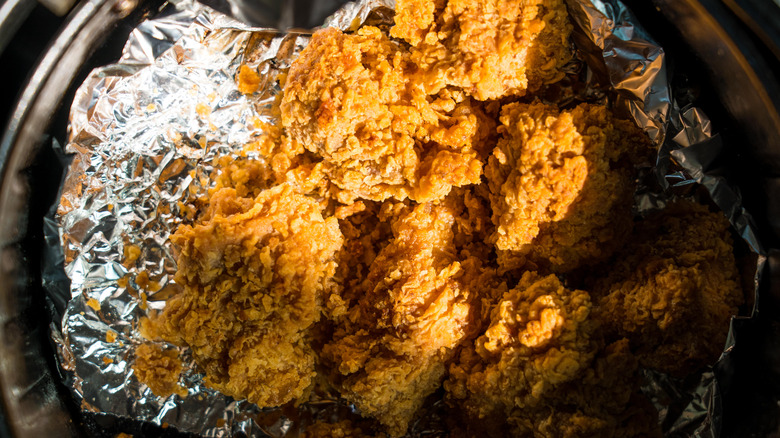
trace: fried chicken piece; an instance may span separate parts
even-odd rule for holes
[[[483,247],[479,252],[486,250],[492,252],[492,246],[487,242],[494,229],[491,219],[491,213],[487,189],[484,183],[480,185],[466,188],[455,188],[444,202],[447,207],[452,210],[455,216],[454,240],[456,247],[460,250],[472,248],[476,245]],[[483,261],[490,257],[487,253],[483,254]]]
[[[482,270],[479,259],[458,260],[453,239],[454,213],[447,205],[430,203],[408,206],[401,203],[385,203],[381,216],[392,218],[392,240],[375,257],[356,294],[360,297],[340,323],[331,341],[321,350],[325,364],[332,367],[340,383],[342,396],[355,404],[363,415],[375,417],[395,436],[404,435],[410,422],[427,397],[439,387],[446,371],[446,363],[461,342],[475,335],[480,310],[476,290],[489,284],[489,272]]]
[[[168,397],[174,393],[184,398],[187,394],[187,390],[178,383],[182,370],[182,362],[176,350],[165,349],[159,345],[151,343],[143,343],[136,348],[133,369],[134,374],[141,383],[146,384],[155,395],[161,397]]]
[[[193,226],[181,226],[171,238],[179,253],[176,281],[183,289],[167,301],[163,312],[145,321],[141,331],[149,338],[161,338],[173,343],[190,347],[196,362],[205,373],[205,383],[231,397],[244,398],[263,407],[277,406],[303,396],[314,375],[315,354],[309,346],[308,331],[320,317],[322,306],[333,287],[333,278],[336,268],[335,256],[343,242],[336,218],[323,219],[320,204],[312,199],[296,193],[288,185],[280,185],[261,192],[255,199],[238,197],[234,189],[224,188],[212,193],[208,208],[200,222]]]
[[[238,91],[243,94],[252,94],[256,92],[260,86],[262,78],[257,72],[256,70],[246,65],[241,65],[236,79],[236,83]]]
[[[728,331],[731,316],[736,315],[743,300],[733,249],[729,223],[722,213],[712,213],[704,206],[688,201],[679,201],[640,222],[628,244],[609,265],[605,277],[597,280],[593,289],[598,305],[597,317],[602,321],[609,336],[629,338],[642,366],[682,376],[716,360],[723,349]]]
[[[516,287],[506,293],[492,310],[489,328],[469,347],[462,350],[459,361],[450,367],[450,376],[444,386],[453,402],[461,405],[472,418],[489,418],[509,414],[513,408],[535,408],[565,383],[580,375],[590,364],[597,351],[598,343],[593,339],[597,324],[590,319],[591,303],[588,293],[580,290],[568,291],[554,275],[543,277],[531,271],[525,273]]]
[[[497,99],[507,96],[520,96],[540,88],[544,84],[560,80],[564,75],[561,68],[573,57],[568,40],[572,29],[563,0],[396,0],[395,24],[390,31],[391,36],[406,40],[412,47],[410,58],[419,68],[415,80],[431,95],[448,86],[458,87],[479,100]]]
[[[596,321],[590,315],[592,305],[588,293],[580,290],[567,290],[553,274],[545,277],[530,271],[525,273],[516,287],[505,294],[493,308],[488,328],[475,342],[462,350],[458,361],[451,365],[449,378],[444,384],[450,404],[466,414],[468,424],[465,434],[471,436],[478,434],[497,435],[555,437],[564,436],[630,436],[630,430],[651,430],[654,423],[652,409],[648,411],[640,404],[628,403],[632,397],[638,397],[636,381],[637,362],[628,349],[628,341],[622,341],[609,346],[597,356],[602,344]]]
[[[365,279],[373,262],[384,247],[388,245],[392,239],[391,219],[399,210],[405,208],[403,204],[388,201],[384,203],[367,201],[357,201],[363,205],[364,210],[339,220],[340,228],[345,238],[343,247],[338,256],[338,266],[336,274],[336,282],[340,287],[340,293],[337,297],[349,308],[365,295],[361,285]],[[342,315],[333,315],[337,317]]]
[[[514,409],[507,420],[513,436],[543,437],[547,438],[562,437],[661,437],[661,432],[658,424],[658,414],[648,399],[639,392],[637,375],[638,365],[637,359],[631,354],[628,340],[622,339],[606,347],[580,377],[561,386],[554,396],[537,409]]]
[[[427,96],[409,77],[408,70],[415,68],[408,64],[406,50],[373,27],[363,27],[355,34],[346,34],[332,27],[317,31],[309,44],[292,64],[284,86],[284,96],[281,104],[282,120],[287,136],[322,157],[324,170],[332,182],[343,191],[335,195],[341,203],[349,204],[358,198],[380,201],[390,198],[402,200],[408,197],[419,202],[441,199],[455,186],[479,183],[482,165],[473,146],[487,136],[489,129],[480,129],[480,122],[486,119],[462,92],[444,89],[434,96]]]
[[[261,159],[248,159],[244,157],[237,158],[227,155],[217,159],[215,164],[218,170],[213,178],[215,188],[210,191],[211,193],[222,188],[230,188],[235,189],[237,198],[253,198],[259,195],[263,191],[277,184],[273,172],[265,161]],[[203,203],[208,204],[210,196],[207,196]]]
[[[540,103],[526,104],[514,103],[502,107],[500,132],[502,136],[485,169],[496,231],[492,239],[500,253],[500,261],[507,269],[520,267],[525,259],[556,272],[566,272],[585,263],[591,264],[607,258],[624,240],[632,228],[631,197],[634,191],[633,168],[626,154],[635,160],[651,151],[647,137],[630,122],[615,120],[604,106],[583,104],[570,111],[560,111],[554,107]]]
[[[370,436],[366,434],[358,427],[352,424],[351,420],[345,420],[334,423],[317,422],[307,427],[306,428],[301,435],[301,438],[366,438]]]

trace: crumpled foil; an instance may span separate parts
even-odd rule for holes
[[[354,416],[353,409],[330,394],[316,394],[311,401],[296,408],[261,409],[245,401],[236,401],[204,386],[192,360],[186,358],[183,382],[189,395],[159,398],[134,379],[132,365],[135,346],[144,341],[138,333],[138,321],[150,309],[161,309],[174,287],[175,261],[168,238],[184,218],[184,206],[206,190],[215,160],[224,155],[236,156],[241,147],[263,135],[260,122],[275,123],[271,104],[281,90],[275,78],[307,44],[309,35],[252,28],[190,0],[179,0],[154,19],[141,23],[129,38],[119,63],[94,70],[79,89],[72,104],[67,152],[74,155],[63,185],[61,201],[46,226],[52,265],[45,267],[44,280],[56,319],[61,315],[61,326],[51,325],[65,379],[84,410],[136,418],[207,436],[231,436],[240,432],[255,436],[297,436],[310,421]],[[660,148],[657,160],[647,173],[651,182],[637,192],[637,214],[660,208],[674,196],[702,196],[702,192],[728,215],[749,257],[748,300],[754,307],[764,256],[749,215],[742,207],[739,191],[717,171],[717,158],[724,147],[705,114],[697,108],[677,108],[666,74],[665,54],[620,1],[567,0],[575,25],[574,41],[580,60],[568,70],[588,86],[578,91],[580,100],[609,99],[616,111],[631,115]],[[718,436],[721,411],[719,369],[726,369],[735,338],[732,331],[722,357],[711,369],[683,380],[645,370],[643,390],[658,407],[665,434]],[[324,24],[350,30],[367,20],[391,20],[393,0],[363,0],[345,6]],[[257,68],[264,80],[258,92],[249,98],[238,92],[234,78],[241,63]],[[422,419],[411,428],[408,436],[445,436],[444,423]],[[129,264],[125,251],[140,249],[138,259]],[[433,406],[426,415],[435,417],[437,409]]]

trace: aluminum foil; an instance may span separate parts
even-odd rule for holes
[[[230,436],[242,431],[248,435],[295,436],[311,421],[355,415],[351,407],[339,402],[333,394],[317,394],[312,401],[295,408],[261,409],[244,401],[235,401],[205,387],[191,360],[186,359],[183,381],[189,395],[159,398],[135,380],[131,366],[135,346],[144,341],[137,332],[138,320],[150,309],[162,309],[165,297],[176,287],[172,279],[177,267],[167,238],[183,220],[183,207],[206,190],[215,160],[224,155],[240,156],[242,146],[263,135],[258,121],[276,123],[270,105],[280,91],[276,78],[308,42],[307,33],[282,34],[273,30],[252,28],[192,1],[178,1],[155,18],[141,24],[130,36],[119,63],[94,70],[78,90],[71,109],[69,141],[64,150],[74,155],[63,184],[62,197],[46,228],[54,263],[43,272],[56,319],[61,315],[61,326],[51,326],[65,377],[84,410],[136,418],[207,436]],[[666,75],[664,52],[641,27],[631,13],[618,1],[569,0],[568,5],[576,26],[574,39],[581,62],[571,70],[588,81],[581,100],[607,96],[617,109],[631,115],[659,146],[659,156],[647,175],[653,180],[637,193],[638,214],[662,207],[671,196],[689,196],[698,188],[727,214],[752,258],[748,292],[756,293],[764,256],[748,215],[742,208],[739,192],[712,167],[723,146],[705,114],[696,108],[677,108]],[[732,332],[722,357],[713,369],[680,382],[658,373],[645,372],[643,390],[658,405],[663,429],[670,434],[717,436],[720,412],[719,367],[727,364],[734,337]],[[324,24],[348,30],[367,20],[380,21],[392,19],[392,0],[364,0],[346,5]],[[234,78],[241,63],[257,68],[265,80],[258,92],[248,98],[237,91]],[[435,419],[435,405],[428,416],[413,426],[409,436],[447,434]],[[140,249],[138,259],[128,264],[125,251]]]

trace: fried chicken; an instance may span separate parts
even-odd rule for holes
[[[597,316],[603,323],[609,335],[614,338],[625,337],[629,338],[642,366],[682,376],[716,360],[722,351],[729,328],[729,321],[744,300],[734,255],[729,223],[722,213],[712,213],[704,206],[688,201],[682,201],[670,205],[662,211],[650,216],[638,224],[628,244],[609,265],[605,276],[596,280],[593,290],[598,304]]]
[[[301,438],[366,438],[370,436],[364,433],[361,428],[354,425],[348,420],[344,420],[335,423],[317,422],[307,427],[305,431],[301,434]]]
[[[478,434],[539,437],[634,436],[637,430],[652,431],[654,426],[653,409],[642,404],[637,389],[636,372],[638,363],[629,351],[627,341],[617,342],[599,353],[602,343],[596,322],[590,315],[592,306],[588,292],[566,289],[554,275],[543,277],[534,272],[526,272],[516,287],[505,294],[492,310],[489,327],[475,342],[462,350],[458,361],[451,366],[449,378],[444,384],[451,405],[467,415],[466,436]]]
[[[632,240],[602,277],[591,282],[593,293],[567,287],[556,275],[609,259],[631,235],[635,166],[652,152],[647,137],[633,123],[616,119],[605,106],[586,104],[567,110],[543,103],[504,103],[560,79],[572,55],[568,40],[571,29],[563,0],[396,0],[395,24],[388,35],[369,25],[349,34],[333,28],[318,30],[281,80],[284,91],[276,103],[281,126],[267,126],[267,133],[238,154],[217,160],[211,187],[194,224],[183,226],[170,238],[178,251],[177,293],[167,300],[165,309],[141,322],[143,336],[189,347],[209,387],[267,408],[305,400],[314,383],[336,388],[367,420],[361,424],[316,422],[302,436],[358,437],[379,423],[392,436],[403,436],[421,409],[443,383],[447,406],[465,420],[465,436],[606,437],[657,436],[656,412],[638,391],[638,365],[680,374],[712,359],[720,350],[730,316],[741,302],[727,221],[701,207],[678,204],[640,224]],[[172,352],[139,347],[136,374],[163,393],[176,392],[180,366]],[[242,91],[251,97],[260,78],[245,65],[237,77]]]
[[[302,397],[315,373],[315,354],[309,345],[308,330],[320,319],[321,309],[333,287],[333,278],[336,268],[335,256],[343,242],[336,218],[323,219],[320,205],[310,198],[296,193],[287,185],[279,185],[261,192],[255,199],[237,197],[235,189],[223,188],[212,193],[209,206],[200,222],[192,226],[181,226],[171,238],[179,253],[176,281],[182,288],[179,293],[168,299],[164,311],[144,322],[142,331],[148,339],[160,338],[173,343],[190,347],[196,362],[204,372],[206,384],[232,397],[243,398],[264,407],[277,406]]]
[[[538,89],[544,84],[557,81],[564,76],[561,68],[573,57],[568,41],[572,29],[563,0],[397,0],[396,5],[395,25],[390,30],[391,36],[405,40],[412,46],[410,60],[419,67],[414,80],[424,88],[427,94],[435,94],[447,86],[459,87],[478,100],[498,99],[507,96],[519,96]]]
[[[502,107],[500,132],[502,136],[485,169],[496,231],[492,239],[500,253],[501,262],[507,269],[521,267],[526,259],[555,272],[567,272],[585,263],[593,263],[606,258],[623,242],[632,227],[631,198],[634,189],[633,168],[626,155],[630,153],[635,160],[651,151],[647,137],[630,123],[614,119],[604,106],[583,104],[570,111],[559,111],[556,107],[540,103],[526,104],[514,103]]]
[[[155,395],[166,398],[174,393],[184,398],[187,394],[187,390],[178,383],[182,370],[182,362],[176,350],[165,349],[159,345],[151,343],[142,343],[135,350],[135,358],[133,366],[133,373],[140,382],[146,384]]]
[[[347,34],[332,28],[316,31],[309,44],[292,64],[284,86],[284,96],[281,104],[282,122],[288,137],[322,158],[325,171],[332,182],[343,191],[335,195],[341,203],[349,204],[358,198],[380,201],[390,198],[403,200],[408,197],[419,202],[442,199],[452,187],[479,183],[482,165],[474,148],[490,132],[480,127],[480,121],[486,119],[466,95],[458,90],[443,89],[434,96],[428,96],[410,79],[409,72],[415,68],[409,64],[407,52],[375,27],[363,27],[354,34]]]
[[[587,292],[566,290],[555,276],[542,277],[531,271],[525,273],[516,287],[506,293],[492,309],[489,328],[468,348],[464,348],[457,363],[450,368],[450,377],[445,384],[450,399],[459,404],[474,418],[489,418],[508,414],[513,408],[535,408],[546,397],[555,393],[560,385],[577,377],[590,363],[597,352],[598,344],[593,338],[596,325],[590,318],[591,302]]]
[[[495,228],[492,223],[487,188],[483,183],[478,186],[466,188],[455,188],[443,203],[455,214],[454,235],[454,243],[460,258],[465,259],[476,256],[479,260],[486,261],[495,259],[494,246],[488,243],[490,236]]]
[[[333,367],[339,377],[342,396],[356,405],[362,414],[376,418],[395,436],[401,436],[427,396],[440,386],[446,369],[445,363],[463,340],[473,336],[478,328],[479,304],[476,290],[489,274],[482,270],[478,259],[458,260],[454,240],[453,226],[456,220],[452,210],[443,204],[428,203],[411,206],[390,202],[383,205],[383,216],[392,217],[392,239],[375,257],[364,279],[358,287],[360,297],[340,323],[331,341],[321,350],[325,365]]]
[[[638,361],[631,353],[628,341],[623,339],[605,347],[580,377],[563,385],[552,398],[545,401],[545,405],[538,409],[514,409],[507,420],[513,436],[554,438],[559,437],[614,437],[661,437],[657,412],[648,399],[640,393],[638,385]]]
[[[338,210],[336,216],[343,215],[339,219],[339,225],[344,237],[344,244],[336,256],[338,264],[334,280],[338,286],[339,293],[332,294],[325,309],[327,318],[335,324],[339,323],[346,315],[349,308],[357,303],[364,293],[361,284],[366,278],[371,265],[383,248],[389,244],[392,237],[390,222],[393,212],[392,206],[402,207],[403,204],[394,204],[391,200],[384,203],[368,201],[359,201],[349,206]],[[352,214],[344,215],[345,211]]]

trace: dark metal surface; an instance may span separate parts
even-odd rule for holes
[[[780,127],[780,116],[778,109],[780,92],[775,73],[760,53],[738,21],[720,3],[710,0],[695,1],[691,0],[654,0],[669,21],[675,24],[686,44],[694,49],[713,81],[715,90],[721,102],[738,123],[745,127],[751,143],[745,146],[755,157],[765,173],[780,176],[780,138],[777,134]]]
[[[26,0],[5,0],[0,6],[0,28],[3,32],[0,32],[0,54],[4,50],[21,25],[30,14],[35,7],[36,3]]]
[[[65,390],[61,387],[51,345],[48,340],[48,316],[40,283],[40,252],[42,247],[41,218],[54,198],[62,170],[51,148],[43,147],[54,130],[62,140],[65,135],[64,122],[56,122],[56,115],[73,84],[79,81],[98,47],[116,30],[118,22],[136,9],[135,2],[123,0],[94,0],[82,2],[71,14],[43,56],[16,103],[0,143],[0,396],[0,401],[6,422],[6,432],[15,437],[39,437],[81,435],[77,407],[69,405]]]
[[[92,47],[92,42],[79,34],[94,16],[106,15],[106,5],[95,2],[81,5],[40,64],[16,106],[0,145],[0,160],[3,164],[0,175],[0,252],[0,368],[0,387],[2,387],[3,405],[11,434],[16,437],[35,436],[50,436],[56,431],[62,434],[73,434],[75,430],[69,414],[58,394],[56,386],[56,376],[52,374],[44,342],[46,332],[36,320],[36,314],[45,312],[40,300],[28,293],[30,261],[24,254],[30,249],[24,246],[26,225],[29,220],[27,200],[29,195],[29,186],[23,173],[32,164],[43,135],[60,98]],[[64,63],[68,69],[55,68]]]
[[[653,33],[668,48],[686,51],[694,56],[687,61],[698,64],[698,77],[692,79],[704,82],[717,98],[710,106],[720,105],[725,110],[724,125],[745,134],[747,144],[732,145],[739,160],[750,164],[752,175],[744,175],[747,182],[764,186],[744,191],[760,195],[755,199],[748,199],[748,207],[756,216],[763,217],[764,239],[768,239],[769,245],[777,247],[780,240],[780,225],[767,209],[774,204],[775,194],[768,191],[767,183],[780,177],[780,87],[776,76],[777,60],[767,55],[748,27],[722,3],[714,0],[653,0],[654,5],[660,13],[657,21],[668,23],[669,28]]]
[[[7,39],[7,44],[0,52],[0,65],[13,66],[15,68],[5,69],[3,74],[4,86],[0,87],[0,127],[5,126],[25,83],[42,55],[64,20],[56,16],[44,7],[25,0],[18,0],[34,6],[31,12],[24,18],[19,16],[6,18],[10,21],[0,21],[0,38]]]
[[[307,0],[220,0],[229,3],[229,11],[221,10],[249,24],[264,27],[270,27],[284,30],[292,28],[310,29],[321,25],[325,17],[330,15],[346,2],[345,0],[319,0],[315,1]],[[208,4],[210,2],[202,2]]]
[[[780,3],[775,0],[723,0],[724,4],[744,23],[748,26],[750,30],[772,53],[774,57],[780,60]]]

